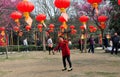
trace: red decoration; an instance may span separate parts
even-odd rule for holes
[[[31,26],[28,25],[24,28],[28,31],[30,31],[31,27]]]
[[[85,23],[89,20],[88,16],[82,15],[84,16],[82,16],[79,18],[80,22],[84,23],[82,24],[87,24]]]
[[[90,4],[93,4],[96,3],[98,4],[103,1],[101,0],[87,0]]]
[[[14,22],[19,22],[19,20],[22,16],[22,14],[20,12],[16,11],[14,12],[12,12],[10,16],[12,16],[10,17],[16,21]]]
[[[80,26],[80,29],[83,30],[86,28],[84,26]]]
[[[19,31],[19,27],[16,26],[13,28],[15,32],[18,32]]]
[[[5,27],[0,27],[0,31],[5,31]]]
[[[120,0],[118,0],[118,5],[120,5]]]
[[[92,26],[89,26],[90,33],[91,32],[96,32],[97,28],[91,25]]]
[[[44,23],[45,18],[46,20],[46,15],[44,14],[40,14],[36,16],[36,20],[42,22],[40,23]]]
[[[100,24],[105,24],[103,23],[107,21],[107,16],[103,15],[98,17],[98,21],[102,23]]]
[[[105,24],[101,24],[100,27],[101,29],[105,29],[106,27],[106,25]]]
[[[70,29],[74,29],[75,27],[76,26],[72,25],[71,24]]]
[[[62,26],[61,24],[60,28],[62,32],[64,32],[64,28],[65,29],[63,24]]]
[[[65,8],[66,8],[70,6],[70,0],[55,0],[54,3],[55,6],[61,10],[61,12],[65,12]]]
[[[73,29],[72,31],[71,29],[71,34],[76,34],[77,30]]]
[[[42,31],[43,24],[42,26],[42,24],[38,24],[37,28],[38,28],[41,33]]]
[[[49,27],[50,29],[54,28],[54,24],[50,24]]]
[[[34,8],[34,7],[33,3],[29,2],[26,0],[25,1],[19,2],[17,6],[17,9],[22,12],[24,13],[25,18],[28,18],[29,16],[29,12],[31,12]]]
[[[34,8],[34,7],[33,3],[26,1],[21,1],[23,2],[19,2],[17,6],[17,9],[22,12],[31,12]]]
[[[62,16],[60,16],[58,20],[63,23],[64,22],[66,22],[65,18]]]

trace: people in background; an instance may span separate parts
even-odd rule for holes
[[[115,53],[117,56],[118,51],[119,39],[119,37],[117,33],[114,33],[114,36],[111,38],[112,42],[112,49],[111,54]],[[115,48],[115,52],[114,50]]]
[[[89,46],[88,53],[92,52],[93,54],[94,52],[94,42],[95,44],[93,35],[91,35],[88,41],[89,42]]]
[[[25,51],[29,52],[28,49],[28,41],[26,37],[23,41],[23,45],[25,46]]]
[[[51,37],[49,36],[47,41],[48,47],[49,55],[51,55],[51,50],[54,56],[53,47],[53,42]]]

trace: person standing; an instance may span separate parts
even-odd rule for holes
[[[70,57],[70,50],[68,44],[68,40],[64,39],[63,37],[59,37],[59,42],[58,46],[54,48],[54,51],[58,50],[60,47],[62,51],[62,58],[64,69],[61,70],[63,71],[67,70],[66,63],[66,58],[69,64],[69,68],[68,71],[72,71],[72,65]]]
[[[51,37],[49,36],[47,41],[48,47],[49,55],[51,55],[51,50],[53,53],[54,56],[53,47],[53,42]]]
[[[92,53],[94,53],[94,40],[93,35],[91,35],[88,42],[89,42],[89,48],[88,52],[89,54],[91,50]]]
[[[117,33],[114,33],[114,36],[111,38],[112,42],[112,46],[113,44],[111,54],[113,54],[114,52],[114,48],[115,50],[115,54],[117,55],[118,51],[119,39],[119,37]]]
[[[80,38],[78,42],[80,51],[82,52],[80,53],[83,53],[84,45],[84,39],[82,39]]]
[[[23,45],[25,46],[27,53],[28,51],[28,42],[26,37],[23,41]]]

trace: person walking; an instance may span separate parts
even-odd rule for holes
[[[61,70],[63,71],[67,70],[66,63],[66,58],[68,63],[69,63],[69,67],[68,71],[72,71],[73,69],[72,70],[72,65],[70,57],[70,50],[68,44],[68,40],[64,39],[63,37],[59,37],[59,42],[58,46],[54,48],[54,51],[58,50],[60,47],[62,51],[62,58],[64,69]]]
[[[84,45],[84,39],[81,39],[81,37],[78,41],[80,51],[82,52],[80,53],[83,53]]]
[[[28,49],[28,42],[26,37],[23,41],[23,45],[24,45],[26,49],[24,49],[28,52],[29,52]]]
[[[114,36],[111,38],[112,42],[112,49],[111,54],[113,54],[114,52],[114,48],[115,50],[115,54],[117,55],[118,51],[119,39],[119,37],[117,33],[114,33]]]
[[[88,53],[90,53],[90,50],[93,54],[94,52],[94,40],[93,35],[91,35],[88,41],[89,42],[89,46]]]
[[[48,47],[49,55],[51,55],[51,50],[54,56],[53,47],[53,42],[51,37],[49,36],[47,41]]]

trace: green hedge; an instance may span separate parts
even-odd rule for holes
[[[26,50],[27,47],[29,51],[42,51],[43,50],[43,46],[41,45],[42,46],[29,45],[28,47],[21,45],[19,47],[19,52],[23,51],[27,51]],[[18,51],[18,46],[16,45],[12,45],[14,46],[8,46],[8,51],[10,52],[14,51]],[[78,44],[74,44],[70,46],[70,49],[77,49],[75,48],[79,49],[79,45]],[[4,47],[0,47],[0,52],[5,52],[6,50],[6,48]],[[100,45],[99,44],[95,44],[95,47],[99,47]],[[88,47],[90,45],[87,45],[87,49]],[[45,48],[48,50],[48,47]],[[56,45],[53,46],[56,47]]]

